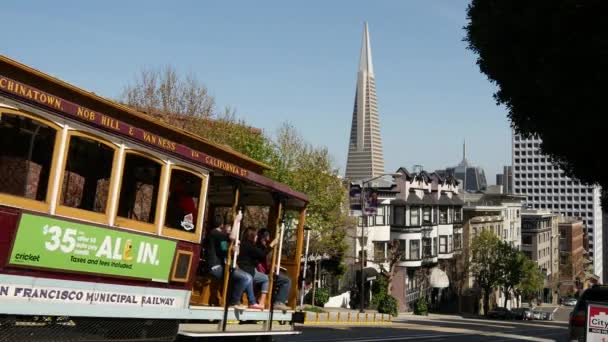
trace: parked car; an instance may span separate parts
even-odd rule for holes
[[[576,306],[577,302],[578,301],[574,298],[566,298],[562,300],[562,304],[566,306]]]
[[[532,319],[537,320],[541,320],[543,316],[543,313],[539,311],[532,311]]]
[[[520,320],[531,320],[532,318],[532,311],[528,308],[518,308],[511,310],[514,318]]]
[[[490,311],[489,310],[487,317],[492,318],[509,319],[513,319],[514,315],[509,309],[502,307],[497,307]]]
[[[576,304],[570,315],[569,324],[569,341],[585,341],[586,337],[587,306],[589,301],[608,305],[608,285],[595,285],[591,288],[589,288],[583,292]]]

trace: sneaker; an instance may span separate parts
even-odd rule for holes
[[[275,303],[274,302],[273,309],[277,310],[286,311],[292,309],[286,305],[282,303]]]
[[[259,304],[255,303],[257,304],[252,304],[247,307],[250,309],[259,310],[263,310],[264,308],[264,306],[260,304]]]

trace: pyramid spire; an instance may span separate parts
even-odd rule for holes
[[[371,51],[370,40],[367,21],[364,24],[364,29],[361,48],[360,57],[359,71],[365,71],[371,75],[373,75],[373,68]]]
[[[372,62],[371,49],[367,21],[364,26],[357,79],[357,83],[349,144],[349,148],[346,169],[346,177],[352,181],[362,180],[378,176],[384,173],[384,163],[380,130],[379,113],[378,115],[375,82]]]

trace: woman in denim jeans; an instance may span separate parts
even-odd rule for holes
[[[256,229],[249,227],[243,232],[238,262],[239,268],[249,274],[253,279],[254,286],[259,286],[261,294],[257,302],[264,307],[269,289],[269,277],[265,274],[256,272],[256,268],[257,264],[264,261],[267,255],[267,250],[256,245]]]
[[[268,255],[273,247],[278,243],[278,237],[271,241],[270,238],[270,233],[268,229],[262,229],[258,230],[257,243],[258,248],[263,249],[266,253],[266,255],[262,261],[257,264],[254,278],[263,276],[267,277],[269,276],[270,268],[268,264]],[[276,291],[273,301],[273,308],[279,310],[285,311],[291,309],[286,305],[291,285],[291,280],[286,276],[282,274],[278,274],[274,280],[274,284]]]
[[[231,212],[227,212],[223,218],[223,223],[218,227],[212,230],[207,237],[205,252],[210,275],[219,280],[223,279],[224,269],[227,260],[229,245],[229,241],[236,241],[236,230],[232,227],[240,224],[243,215],[239,213],[233,222],[232,218],[233,216]],[[229,303],[230,306],[241,307],[241,295],[246,291],[250,308],[255,309],[262,309],[263,307],[258,305],[253,291],[253,277],[249,274],[239,269],[235,269],[232,274],[232,287],[230,292]]]

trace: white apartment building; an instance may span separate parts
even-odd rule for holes
[[[357,224],[347,231],[346,241],[348,245],[347,254],[344,260],[347,268],[346,274],[337,281],[335,290],[341,292],[347,291],[354,286],[360,289],[360,280],[359,275],[362,267],[364,270],[364,274],[367,278],[388,270],[388,244],[390,240],[390,203],[396,196],[397,191],[395,182],[384,179],[379,179],[362,185],[362,181],[349,183],[350,189],[359,192],[366,189],[374,191],[378,196],[378,206],[375,215],[364,215],[360,209],[353,209],[353,204],[357,204],[358,200],[351,198],[351,208],[348,215],[357,219]],[[331,298],[326,307],[338,307],[343,306],[350,307],[350,293],[347,299],[339,298]],[[366,304],[370,299],[369,289],[371,285],[371,281],[365,281]],[[355,307],[359,307],[359,303],[353,303]],[[344,296],[343,292],[340,296]]]
[[[600,188],[596,186],[586,186],[576,180],[566,177],[563,171],[552,164],[550,158],[540,153],[541,140],[536,138],[525,139],[513,132],[512,139],[513,190],[515,194],[525,196],[525,206],[531,209],[545,209],[569,217],[580,218],[588,229],[589,237],[589,254],[592,258],[594,267],[594,274],[599,277],[601,283],[603,275],[602,220],[602,213],[600,201]]]
[[[424,269],[441,274],[451,282],[450,273],[455,269],[450,262],[456,254],[460,253],[462,244],[462,208],[463,202],[459,195],[458,182],[454,177],[450,176],[443,178],[434,173],[429,174],[424,171],[417,173],[410,173],[404,168],[400,168],[397,172],[402,175],[395,179],[398,192],[395,199],[390,202],[390,239],[398,242],[401,256],[400,262],[396,266],[392,287],[392,295],[396,297],[400,305],[400,309],[411,309],[411,305],[422,293],[431,291],[435,288],[443,288],[430,281],[429,288],[421,288],[415,274],[417,270]]]

